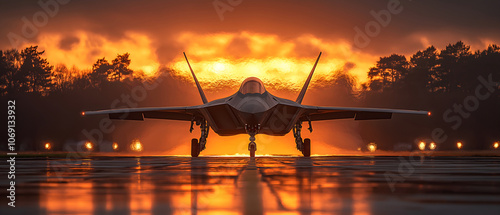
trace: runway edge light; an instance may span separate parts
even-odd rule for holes
[[[435,150],[437,146],[435,142],[431,142],[429,145],[429,149],[431,150]]]
[[[53,147],[52,146],[50,142],[46,142],[44,145],[45,150],[49,150]]]
[[[93,143],[89,141],[86,141],[84,145],[84,146],[88,151],[92,151],[94,147]]]
[[[423,151],[423,149],[424,151],[426,147],[426,143],[424,141],[420,141],[418,145],[419,150]]]
[[[367,150],[368,148],[369,152],[375,152],[377,149],[377,144],[373,142],[369,143],[367,146]]]

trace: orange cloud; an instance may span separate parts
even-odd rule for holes
[[[334,77],[332,72],[346,69],[361,82],[366,81],[366,73],[379,57],[354,50],[348,41],[333,41],[307,34],[295,38],[283,39],[274,34],[262,34],[244,31],[237,33],[198,34],[191,32],[182,32],[174,36],[172,43],[177,44],[185,50],[199,79],[208,90],[220,86],[220,81],[239,83],[245,78],[252,76],[260,77],[267,85],[294,90],[299,89],[310,71],[319,52],[324,52],[316,71],[311,87],[320,79],[323,83]],[[157,46],[153,40],[145,34],[134,32],[129,32],[119,39],[111,39],[101,35],[83,31],[79,31],[71,35],[65,35],[53,33],[40,34],[37,44],[42,50],[46,50],[46,56],[52,64],[64,64],[82,69],[90,69],[93,63],[99,58],[105,57],[110,61],[118,54],[127,52],[131,54],[131,69],[144,71],[146,75],[153,75],[161,65],[173,68],[179,76],[192,79],[182,53],[177,53],[172,61],[161,64],[156,54]],[[344,65],[349,65],[347,69]]]
[[[70,67],[75,66],[80,69],[90,69],[97,59],[104,57],[109,61],[113,59],[119,54],[130,53],[131,63],[130,68],[137,71],[142,71],[152,76],[159,66],[151,40],[145,35],[137,33],[131,32],[126,33],[124,37],[118,40],[112,40],[101,35],[80,31],[66,37],[60,34],[53,33],[40,35],[37,43],[30,45],[38,45],[40,50],[46,50],[45,55],[52,64],[64,64]],[[72,38],[70,44],[63,44],[68,38]]]
[[[276,35],[246,32],[236,33],[222,33],[206,35],[184,32],[179,35],[176,42],[184,45],[192,66],[201,82],[209,87],[216,87],[219,80],[233,80],[238,83],[247,77],[255,76],[260,78],[268,84],[275,85],[290,89],[299,90],[312,67],[319,51],[324,53],[316,70],[316,80],[323,79],[331,79],[334,71],[342,70],[346,64],[355,65],[349,72],[358,78],[360,82],[366,81],[366,71],[374,64],[378,57],[355,51],[347,41],[330,41],[309,35],[305,35],[288,40],[282,40]],[[190,78],[190,73],[183,56],[179,55],[169,66],[177,71],[178,75]]]

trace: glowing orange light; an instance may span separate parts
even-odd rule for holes
[[[93,148],[93,144],[90,142],[88,140],[85,144],[85,148],[88,150],[92,150]]]
[[[432,113],[430,111],[426,114],[429,116],[431,116]]]
[[[420,143],[419,141],[418,148],[421,150],[425,150],[426,144],[425,142],[421,141]]]
[[[117,150],[118,149],[118,145],[115,141],[112,145],[113,150]]]
[[[429,149],[431,150],[435,150],[437,146],[434,142],[431,142],[429,145]]]
[[[85,112],[82,111],[81,114],[83,116],[85,116]]]
[[[495,142],[493,145],[493,148],[496,149],[499,147],[500,143],[499,142]]]
[[[463,143],[461,142],[457,142],[457,144],[456,144],[458,149],[461,149],[463,147]]]
[[[141,142],[138,140],[134,140],[130,146],[130,147],[132,151],[141,152],[143,150],[143,146]]]
[[[46,142],[44,146],[46,150],[50,150],[52,146],[51,145],[48,141],[47,144]]]
[[[316,69],[315,78],[321,77],[322,81],[313,79],[310,87],[322,85],[326,87],[335,77],[330,72],[341,70],[350,62],[356,62],[356,67],[349,68],[349,72],[356,76],[360,84],[367,81],[366,71],[379,59],[379,55],[363,52],[353,51],[351,42],[338,40],[333,41],[328,38],[317,37],[312,35],[298,35],[298,37],[284,38],[277,34],[264,34],[246,31],[238,32],[200,33],[185,31],[171,36],[175,43],[187,45],[183,48],[190,58],[192,66],[205,89],[219,89],[221,80],[239,82],[248,77],[256,76],[279,89],[289,89],[299,91],[313,64],[317,53],[312,53],[308,50],[328,50],[328,56],[323,57]],[[154,39],[144,33],[129,31],[120,39],[112,39],[100,34],[84,31],[78,31],[71,35],[77,38],[71,49],[60,49],[60,40],[66,38],[64,34],[49,32],[42,32],[37,37],[37,43],[41,50],[52,50],[43,54],[55,65],[61,64],[72,65],[83,71],[90,65],[94,64],[98,58],[105,57],[110,61],[119,54],[129,52],[131,61],[130,68],[148,77],[156,76],[159,67],[165,65],[175,70],[175,74],[193,80],[182,54],[176,53],[178,57],[168,62],[163,62],[158,59]],[[246,41],[242,48],[235,48],[233,41]],[[94,51],[85,58],[79,57],[78,53],[83,53],[90,49]],[[95,41],[99,41],[100,46],[94,46]],[[301,49],[303,45],[311,49]]]
[[[189,32],[183,32],[177,38],[178,43],[189,44],[185,49],[187,54],[193,58],[191,65],[196,72],[198,78],[206,88],[218,88],[221,80],[239,82],[248,77],[260,77],[267,85],[271,85],[276,89],[289,89],[299,91],[312,66],[318,53],[303,52],[295,47],[299,44],[330,50],[327,57],[322,58],[315,72],[316,77],[321,77],[322,81],[314,80],[311,84],[316,87],[321,85],[325,85],[335,78],[330,72],[342,69],[347,62],[354,61],[358,62],[354,68],[350,69],[351,73],[359,78],[360,83],[366,80],[366,72],[379,57],[364,53],[352,52],[351,44],[347,42],[329,42],[310,35],[292,39],[283,40],[278,35],[266,34],[257,34],[249,32],[231,33],[222,33],[206,35]],[[169,63],[177,75],[192,79],[190,72],[183,57],[179,55]],[[238,50],[228,51],[232,46],[232,40],[240,38],[244,39],[249,50],[244,52]]]
[[[372,152],[376,151],[377,147],[378,146],[374,143],[370,143],[367,145],[367,149],[371,152]]]

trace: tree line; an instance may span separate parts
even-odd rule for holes
[[[409,60],[403,55],[393,54],[389,56],[380,58],[374,67],[370,68],[368,74],[369,82],[363,85],[364,90],[379,92],[388,89],[411,87],[423,89],[427,92],[435,93],[458,92],[468,92],[474,89],[475,82],[474,81],[478,75],[498,74],[500,66],[500,46],[492,44],[486,49],[472,53],[469,46],[461,41],[456,43],[447,45],[443,50],[438,51],[433,45],[412,55]]]
[[[37,46],[30,46],[20,51],[15,49],[7,50],[0,50],[0,102],[5,103],[9,100],[16,100],[16,142],[19,150],[38,150],[43,149],[43,142],[55,142],[53,150],[64,150],[64,143],[86,139],[82,134],[82,130],[95,128],[99,123],[98,119],[90,118],[84,119],[78,114],[84,110],[94,110],[105,107],[109,107],[109,102],[130,91],[133,86],[139,85],[142,81],[140,74],[129,68],[131,61],[129,53],[119,54],[114,59],[109,61],[104,57],[96,60],[90,69],[80,70],[75,67],[69,68],[65,64],[51,65],[44,55],[45,51],[39,50]],[[6,118],[6,111],[0,113],[0,117]],[[2,144],[0,150],[6,150],[6,144]],[[106,138],[110,139],[113,134],[109,134]]]
[[[414,145],[421,140],[437,142],[441,149],[452,149],[456,146],[456,142],[467,142],[466,149],[489,149],[494,141],[500,141],[500,89],[498,84],[500,80],[500,46],[493,44],[483,50],[471,51],[470,46],[461,41],[447,45],[443,50],[438,50],[433,46],[418,51],[409,57],[398,54],[381,57],[368,72],[369,81],[361,86],[360,103],[367,106],[389,107],[428,110],[432,112],[432,117],[423,119],[407,116],[394,117],[390,122],[384,121],[377,121],[360,124],[364,138],[380,142],[387,150],[396,143],[410,143]]]
[[[490,93],[490,97],[483,99],[471,100],[482,83],[480,79],[500,81],[500,46],[492,45],[485,49],[472,52],[469,45],[459,41],[439,50],[432,46],[408,56],[396,54],[381,57],[372,68],[367,71],[368,81],[358,88],[354,77],[348,73],[338,72],[333,75],[334,79],[329,83],[342,100],[355,101],[348,103],[364,107],[378,107],[429,110],[433,113],[432,117],[410,116],[393,116],[393,120],[376,120],[359,123],[359,130],[364,142],[376,142],[381,149],[391,150],[396,143],[414,143],[421,140],[440,141],[438,145],[440,149],[452,149],[457,141],[463,141],[465,149],[485,149],[494,141],[500,141],[500,97],[499,88],[482,88],[480,94]],[[37,46],[31,46],[19,51],[15,49],[0,51],[0,94],[3,102],[8,99],[17,99],[19,113],[17,121],[20,141],[26,143],[25,150],[37,150],[40,143],[48,139],[61,142],[71,139],[83,139],[81,129],[94,128],[99,122],[94,118],[82,119],[77,113],[83,110],[94,110],[109,106],[109,102],[131,91],[131,89],[147,79],[128,67],[131,61],[129,53],[119,54],[110,61],[104,58],[97,59],[90,69],[84,70],[69,68],[65,65],[51,65],[44,55],[45,51],[40,51]],[[144,105],[158,106],[157,96],[162,97],[164,93],[177,89],[175,78],[170,76],[172,70],[164,69],[158,72],[166,74],[168,84],[164,83],[153,92]],[[0,150],[4,149],[6,144],[2,144]],[[4,110],[0,117],[4,117]]]
[[[63,92],[67,90],[84,89],[91,87],[95,88],[99,88],[111,82],[118,82],[128,78],[132,77],[133,72],[129,67],[131,61],[129,53],[119,54],[110,62],[104,58],[98,59],[93,65],[90,71],[81,71],[74,67],[69,69],[63,64],[55,66],[50,64],[47,59],[43,57],[44,51],[39,51],[37,46],[31,46],[19,51],[16,49],[12,49],[4,51],[0,50],[0,95],[15,95],[25,93],[30,93],[42,96],[48,95],[51,92]]]

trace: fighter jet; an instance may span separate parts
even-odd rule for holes
[[[185,53],[183,53],[202,100],[202,105],[178,107],[154,107],[115,109],[81,112],[86,116],[90,115],[107,114],[110,119],[119,120],[144,120],[144,118],[191,121],[190,132],[194,129],[194,123],[201,128],[201,135],[200,139],[193,138],[191,142],[191,157],[197,157],[205,149],[210,128],[220,136],[228,136],[240,134],[249,134],[249,141],[248,148],[251,157],[255,157],[256,148],[255,135],[260,134],[279,136],[283,136],[292,131],[294,135],[296,147],[306,157],[310,157],[311,151],[311,142],[309,138],[303,139],[301,135],[303,122],[308,122],[308,130],[312,132],[312,121],[343,119],[351,118],[357,120],[391,119],[392,114],[413,114],[430,115],[429,111],[371,108],[347,107],[333,107],[311,106],[301,104],[321,55],[321,51],[296,100],[294,101],[274,96],[266,90],[262,81],[256,77],[249,77],[243,81],[238,91],[230,96],[212,101],[208,101]]]

